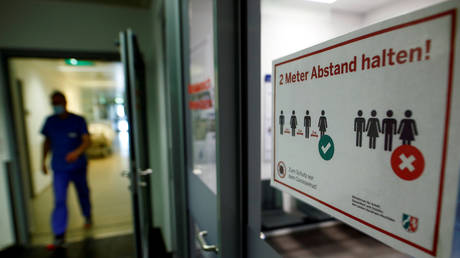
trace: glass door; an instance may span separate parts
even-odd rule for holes
[[[187,49],[188,55],[188,66],[185,71],[187,80],[186,97],[186,115],[187,119],[186,128],[188,204],[189,215],[190,257],[216,257],[219,252],[218,244],[219,240],[218,225],[217,190],[217,148],[216,135],[217,131],[216,120],[217,115],[216,98],[217,87],[215,77],[214,16],[214,5],[212,0],[191,0],[188,4],[189,37]]]
[[[184,85],[184,107],[186,118],[185,137],[186,149],[189,237],[189,252],[191,257],[242,257],[243,230],[241,211],[241,150],[239,100],[240,102],[239,87],[239,37],[238,8],[238,1],[189,0],[183,2],[182,16],[187,18],[183,21]]]
[[[150,257],[149,240],[149,232],[151,228],[151,212],[150,189],[150,175],[152,171],[148,166],[148,154],[146,129],[146,125],[145,74],[145,67],[142,56],[139,49],[136,35],[129,29],[120,33],[120,51],[124,69],[127,91],[127,102],[129,129],[131,171],[127,174],[130,178],[131,182],[130,191],[131,189],[133,203],[134,225],[137,257]]]

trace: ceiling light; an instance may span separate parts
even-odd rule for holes
[[[316,2],[320,3],[331,4],[337,1],[338,0],[305,0],[307,1]]]

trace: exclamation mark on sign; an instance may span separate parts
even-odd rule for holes
[[[426,58],[424,59],[428,60],[430,59],[430,55],[429,55],[431,47],[431,40],[426,40]]]

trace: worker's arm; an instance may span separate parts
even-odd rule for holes
[[[46,164],[46,159],[48,154],[51,149],[51,142],[49,138],[46,138],[44,142],[43,141],[42,156],[42,171],[45,175],[49,173],[48,172]]]
[[[78,159],[85,151],[91,144],[91,142],[89,134],[83,134],[82,137],[82,143],[78,148],[71,152],[67,154],[66,159],[67,162],[72,163],[78,160]]]

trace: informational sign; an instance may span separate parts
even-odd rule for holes
[[[273,61],[274,139],[274,151],[272,185],[328,213],[352,226],[401,251],[417,257],[450,257],[454,224],[460,160],[460,82],[458,78],[458,43],[457,3],[446,3],[383,22]]]

